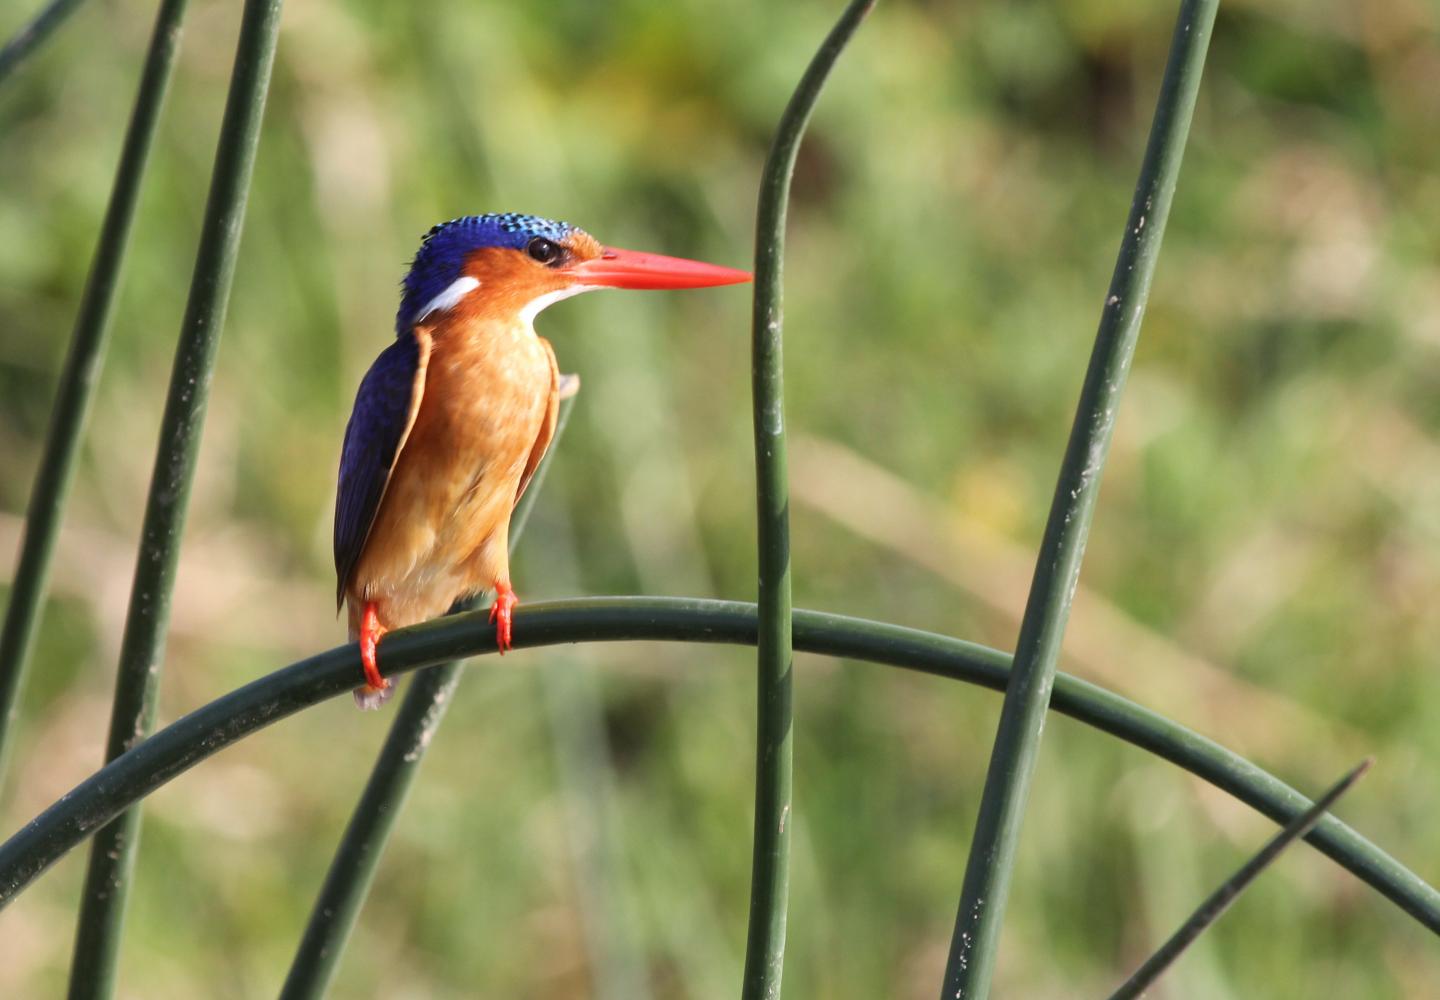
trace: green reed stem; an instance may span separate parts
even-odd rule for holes
[[[83,0],[51,0],[32,20],[20,28],[0,49],[0,82],[4,81],[22,62],[36,51],[42,44],[80,5]]]
[[[1132,358],[1179,171],[1218,0],[1183,0],[1141,171],[1057,485],[1017,643],[1014,667],[1002,709],[970,852],[941,993],[943,1000],[982,999],[988,996],[1012,869],[1063,635],[1076,585],[1120,397]]]
[[[452,699],[463,661],[454,659],[419,671],[406,692],[356,808],[342,837],[308,921],[280,995],[281,1000],[304,1000],[325,995],[374,879],[375,872],[418,769]],[[521,537],[573,407],[574,397],[562,400],[551,444],[511,517],[509,541],[512,552]],[[459,603],[452,614],[471,611],[483,604],[483,594]]]
[[[282,0],[246,0],[196,262],[164,412],[121,650],[106,756],[115,759],[143,739],[153,727],[155,704],[179,551],[217,347],[224,320],[275,49]],[[113,994],[121,926],[140,827],[139,809],[131,810],[97,834],[87,870],[71,973],[70,998],[103,998]]]
[[[8,904],[53,863],[120,812],[195,765],[259,729],[353,688],[360,664],[355,643],[311,656],[252,682],[192,712],[143,741],[71,790],[0,846],[0,909]],[[1307,798],[1262,768],[1198,733],[1093,684],[1060,673],[1050,708],[1180,766],[1279,823],[1288,823],[1312,804]],[[611,597],[523,604],[516,612],[515,647],[530,648],[574,642],[650,640],[754,645],[756,638],[756,608],[751,604],[687,598]],[[799,651],[888,665],[1004,691],[1008,684],[1011,659],[1007,654],[957,639],[893,625],[796,609],[794,639]],[[1434,933],[1440,936],[1440,892],[1341,821],[1327,814],[1305,839],[1364,881]],[[387,635],[383,672],[391,676],[437,663],[495,651],[495,633],[485,611],[439,619]]]
[[[757,751],[751,892],[742,998],[771,1000],[781,993],[788,895],[792,792],[792,755],[793,669],[788,480],[784,412],[782,279],[785,229],[790,187],[800,142],[828,75],[875,0],[852,0],[815,54],[782,115],[762,173],[757,210],[752,345],[753,424],[756,472],[759,630],[757,646]]]
[[[180,42],[181,22],[188,0],[163,0],[159,7],[132,115],[124,138],[118,169],[78,312],[26,518],[25,530],[0,639],[0,779],[3,774],[28,660],[41,613],[53,553],[83,431],[103,360],[113,306],[143,177]]]
[[[1307,809],[1291,821],[1200,905],[1179,929],[1123,984],[1111,995],[1111,1000],[1136,1000],[1160,977],[1201,934],[1223,914],[1245,889],[1293,843],[1311,830],[1334,804],[1373,764],[1373,758],[1367,758],[1354,768]]]

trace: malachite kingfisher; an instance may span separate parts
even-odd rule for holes
[[[536,335],[531,324],[541,309],[570,296],[600,288],[671,289],[725,285],[752,280],[744,271],[694,261],[605,247],[578,227],[534,216],[506,213],[462,217],[434,226],[425,237],[403,281],[394,342],[381,352],[360,383],[343,441],[334,523],[337,608],[348,604],[350,639],[360,644],[365,684],[354,692],[360,708],[378,708],[394,691],[377,667],[377,646],[384,633],[443,614],[457,599],[489,589],[496,595],[490,612],[501,653],[512,646],[512,610],[518,602],[511,585],[507,549],[510,514],[553,438],[560,398],[578,386],[578,378],[560,375],[552,345]]]

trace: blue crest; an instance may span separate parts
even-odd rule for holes
[[[417,311],[446,289],[459,277],[466,258],[475,251],[483,248],[498,247],[524,250],[531,239],[539,236],[557,242],[563,242],[574,229],[571,225],[535,216],[516,213],[495,213],[461,217],[433,226],[426,235],[402,284],[402,298],[396,321],[397,335],[405,333],[413,322]]]

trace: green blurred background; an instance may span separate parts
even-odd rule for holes
[[[1339,812],[1433,882],[1439,878],[1440,633],[1440,49],[1434,5],[1249,0],[1222,9],[1185,167],[1091,540],[1065,665],[1200,730],[1311,790],[1369,752],[1380,762]],[[329,536],[338,445],[358,377],[391,335],[397,281],[427,226],[460,213],[517,209],[570,220],[615,244],[742,265],[749,259],[756,180],[772,126],[839,1],[454,3],[306,0],[288,8],[186,539],[161,705],[165,720],[344,636],[333,612]],[[1175,13],[1170,3],[884,2],[842,60],[796,171],[786,289],[796,602],[1011,645],[1139,160]],[[414,791],[336,984],[335,997],[709,998],[734,994],[741,969],[750,859],[753,681],[746,651],[618,644],[521,653],[472,665]],[[640,592],[754,598],[747,294],[722,290],[587,297],[548,311],[538,325],[584,386],[514,572],[521,598]],[[937,990],[997,711],[995,694],[872,666],[799,658],[795,853],[786,984],[789,997],[928,998]],[[2,806],[9,832],[97,766],[156,430],[198,234],[240,4],[193,0],[62,543]],[[345,698],[273,727],[179,779],[151,799],[120,973],[126,998],[272,996],[391,714],[359,715]],[[1140,752],[1060,718],[1047,731],[1004,934],[997,996],[1101,996],[1272,829],[1251,811]],[[0,567],[8,578],[45,425],[153,17],[152,3],[93,0],[0,91]],[[1436,939],[1346,873],[1301,847],[1261,881],[1155,991],[1163,997],[1433,997],[1440,974]],[[84,852],[75,852],[0,916],[0,996],[61,996]],[[16,0],[0,16],[4,36],[33,12]]]

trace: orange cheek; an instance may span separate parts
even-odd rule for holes
[[[563,271],[549,268],[532,261],[521,251],[503,248],[487,248],[474,252],[467,261],[462,273],[479,281],[479,287],[464,300],[462,310],[476,318],[507,318],[515,316],[525,305],[542,296],[569,286],[570,281]]]

